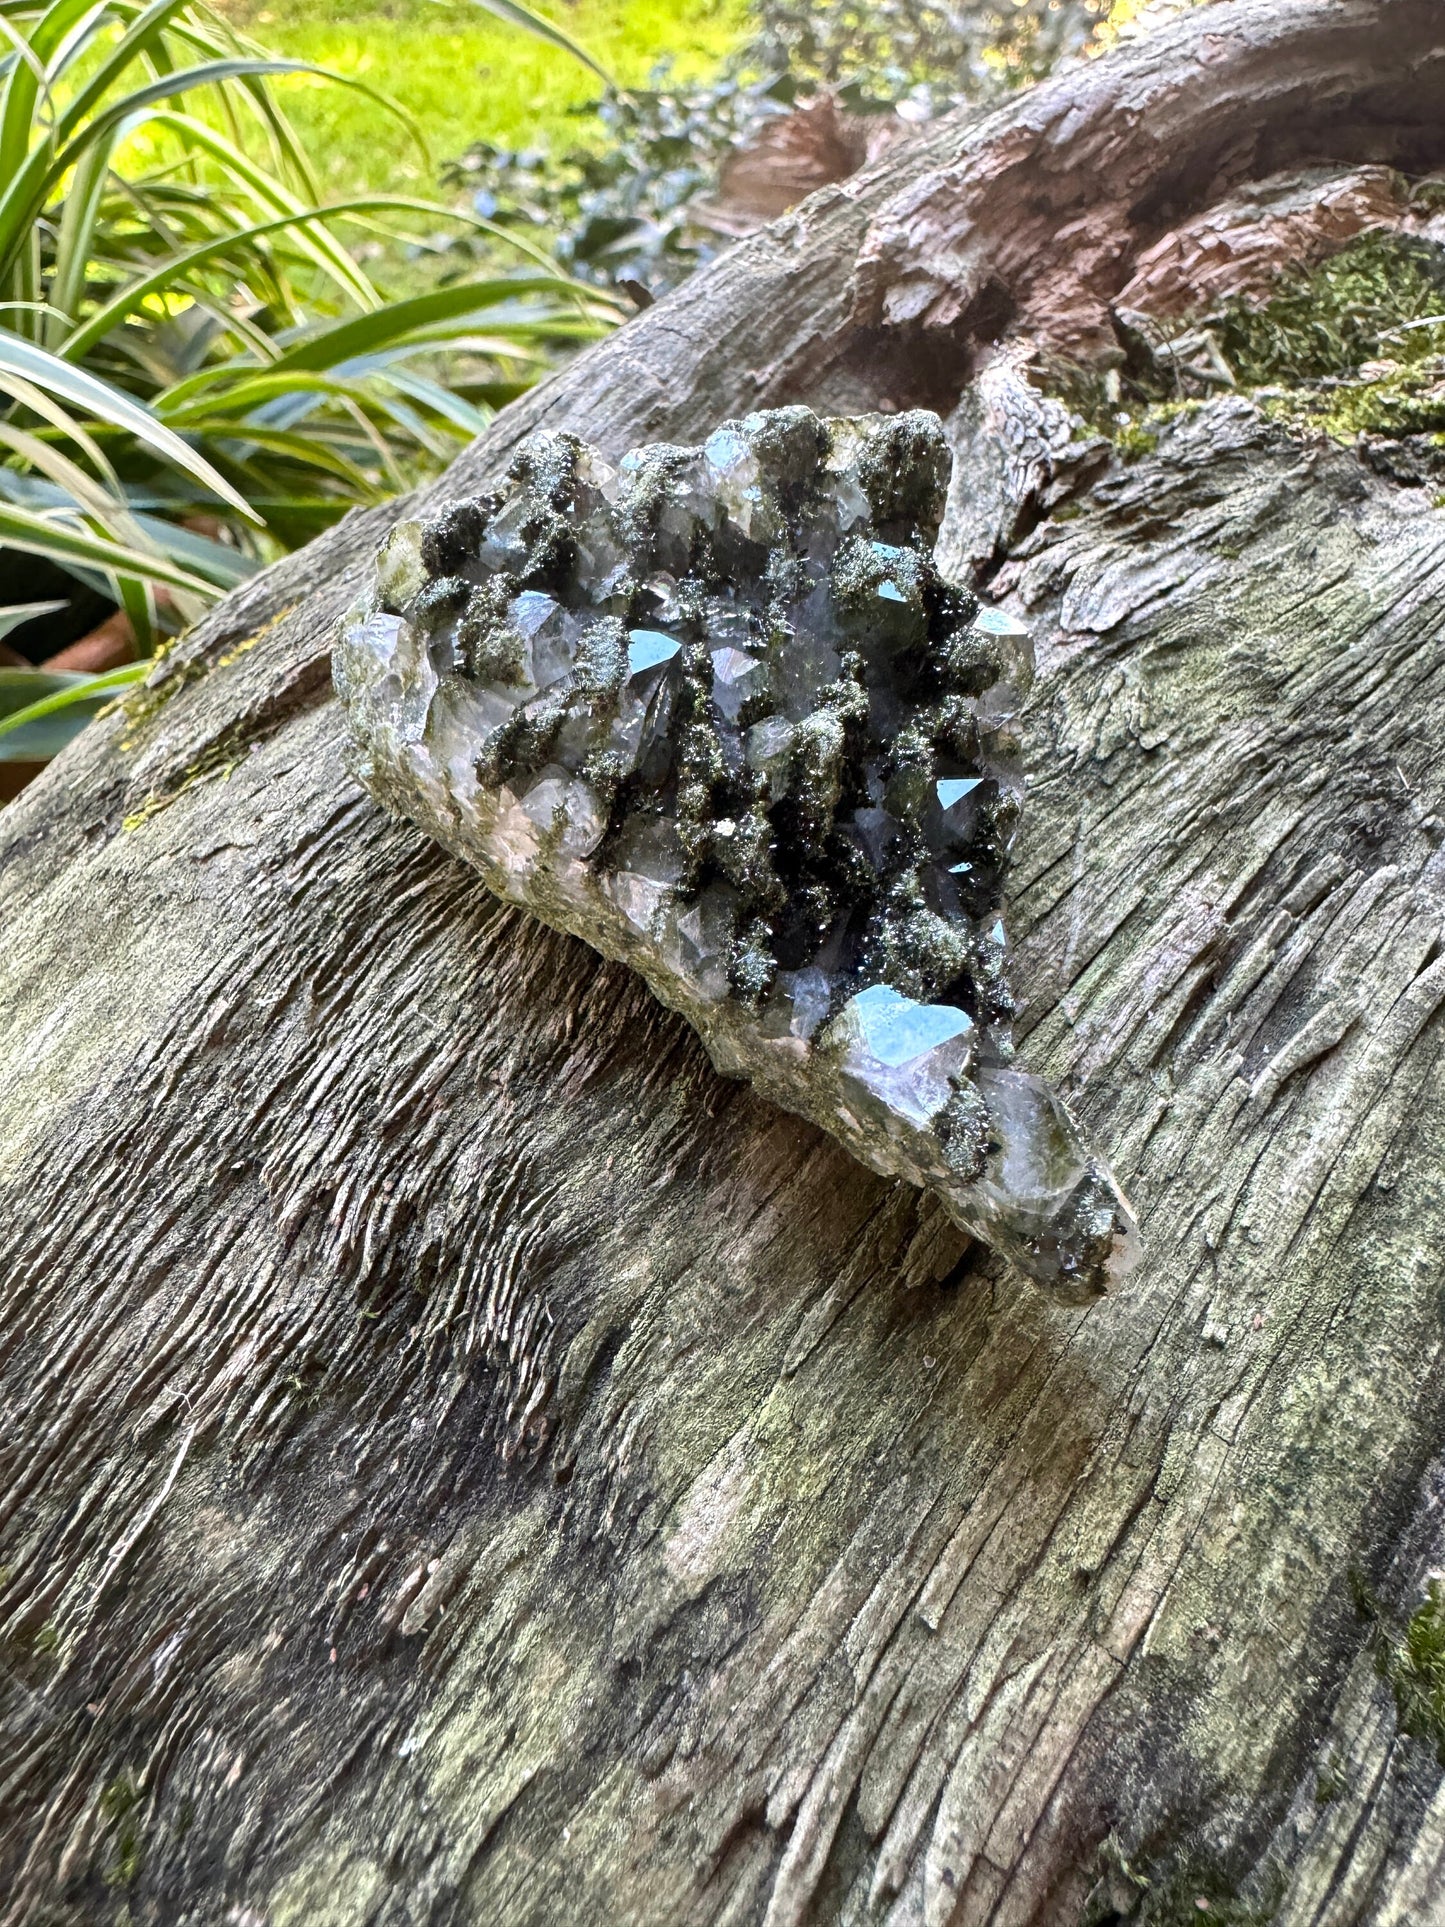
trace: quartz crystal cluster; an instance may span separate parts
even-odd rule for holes
[[[932,558],[951,466],[939,421],[927,413],[828,421],[799,406],[724,423],[699,447],[643,447],[614,465],[573,436],[539,433],[521,445],[503,488],[397,527],[381,552],[371,593],[346,621],[334,663],[363,779],[375,794],[475,864],[498,894],[638,969],[661,1000],[691,1020],[717,1066],[830,1131],[869,1167],[934,1189],[958,1222],[1066,1301],[1104,1293],[1131,1263],[1136,1237],[1127,1204],[1056,1093],[1014,1061],[1003,905],[1008,855],[1023,798],[1013,726],[1031,664],[1020,627],[940,575]]]

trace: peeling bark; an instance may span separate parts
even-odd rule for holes
[[[959,1240],[935,1204],[863,1172],[829,1141],[710,1071],[697,1040],[624,972],[497,905],[468,871],[370,806],[344,773],[326,653],[390,509],[359,516],[221,605],[124,709],[91,729],[0,821],[0,1231],[0,1922],[72,1924],[867,1923],[919,1927],[1212,1917],[1329,1927],[1433,1920],[1445,1910],[1445,1777],[1429,1744],[1402,1737],[1377,1652],[1445,1552],[1441,1534],[1445,921],[1445,513],[1328,442],[1291,436],[1236,397],[1181,415],[1138,460],[1077,436],[1022,378],[1018,334],[1088,347],[1145,249],[1247,182],[1302,164],[1437,166],[1445,156],[1445,25],[1435,0],[1238,0],[1054,82],[986,119],[939,126],[750,241],[503,417],[441,487],[458,494],[499,470],[517,436],[546,421],[618,449],[764,403],[938,405],[960,451],[950,542],[1032,621],[1042,666],[1031,708],[1032,791],[1012,894],[1029,1059],[1062,1083],[1140,1207],[1148,1257],[1121,1300],[1060,1312]]]

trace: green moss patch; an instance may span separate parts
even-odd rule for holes
[[[1377,1621],[1377,1668],[1393,1692],[1400,1732],[1433,1745],[1440,1763],[1445,1767],[1445,1591],[1439,1581],[1430,1581],[1424,1599],[1408,1621],[1401,1636],[1392,1639],[1381,1620]]]
[[[1085,430],[1107,436],[1125,461],[1153,453],[1162,430],[1179,414],[1229,392],[1249,396],[1271,420],[1295,431],[1321,432],[1343,445],[1360,447],[1373,467],[1411,485],[1445,479],[1445,247],[1399,232],[1373,232],[1358,237],[1320,265],[1286,271],[1269,299],[1236,299],[1157,329],[1124,329],[1122,365],[1108,370],[1054,362],[1039,369],[1036,379],[1077,413]]]
[[[1393,361],[1369,364],[1353,379],[1339,379],[1295,389],[1265,389],[1256,396],[1265,414],[1290,426],[1314,426],[1342,443],[1355,443],[1361,435],[1398,438],[1424,436],[1445,451],[1445,355],[1436,355],[1408,364]]]
[[[1433,1746],[1440,1764],[1445,1767],[1445,1586],[1434,1578],[1427,1583],[1423,1599],[1403,1626],[1387,1611],[1360,1573],[1351,1573],[1350,1584],[1357,1614],[1368,1623],[1376,1670],[1392,1691],[1400,1733]]]
[[[129,1771],[123,1771],[103,1789],[99,1803],[100,1812],[110,1831],[113,1855],[105,1876],[108,1886],[126,1886],[133,1882],[140,1870],[142,1851],[139,1808],[141,1796],[135,1780]]]
[[[1445,248],[1412,236],[1381,231],[1362,235],[1312,269],[1293,269],[1282,277],[1277,292],[1264,302],[1237,299],[1206,319],[1219,351],[1241,387],[1251,389],[1273,384],[1298,385],[1350,374],[1368,362],[1383,357],[1407,365],[1445,346],[1445,327],[1416,326],[1445,315]]]

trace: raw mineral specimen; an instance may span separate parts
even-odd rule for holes
[[[694,1024],[716,1065],[819,1124],[874,1170],[932,1188],[960,1224],[1064,1300],[1080,1303],[1107,1291],[1131,1264],[1137,1240],[1128,1205],[1053,1090],[1014,1062],[1002,893],[1023,791],[1012,724],[1032,665],[1020,627],[940,575],[932,558],[951,466],[939,422],[929,413],[830,421],[798,406],[722,424],[701,447],[647,446],[614,465],[570,435],[537,433],[521,446],[503,489],[396,528],[380,554],[373,593],[347,620],[334,663],[367,786],[477,866],[495,892],[639,970],[659,998]]]

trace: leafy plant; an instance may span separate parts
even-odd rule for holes
[[[964,0],[954,6],[937,0],[827,0],[819,7],[802,0],[762,0],[748,58],[765,70],[792,73],[802,84],[830,86],[855,111],[884,111],[908,100],[920,118],[966,101],[987,98],[1048,74],[1065,58],[1084,49],[1109,10],[1109,0]]]
[[[104,672],[91,674],[30,668],[0,668],[0,762],[45,762],[57,755],[75,733],[116,695],[148,672],[149,662],[139,661]]]
[[[617,289],[642,303],[678,284],[726,245],[726,239],[699,217],[698,201],[715,188],[721,163],[733,147],[756,132],[766,118],[786,112],[798,96],[784,75],[745,80],[729,72],[714,83],[684,88],[670,83],[666,69],[659,69],[652,88],[609,91],[586,109],[603,133],[602,146],[577,146],[556,157],[543,147],[512,151],[481,140],[444,172],[450,184],[471,186],[475,210],[516,230],[535,227],[550,245],[561,269],[602,287]]]
[[[400,195],[372,194],[321,207],[311,168],[273,90],[278,75],[322,70],[272,58],[194,0],[0,0],[0,157],[0,546],[44,558],[124,608],[143,654],[194,618],[207,601],[359,503],[374,502],[441,467],[501,404],[530,385],[557,351],[612,324],[616,311],[557,271],[551,259],[483,218]],[[487,273],[388,301],[343,240],[343,230],[387,234],[414,218],[460,222],[487,240]],[[67,683],[0,714],[0,760],[76,696],[94,697],[91,685]],[[486,0],[518,25],[537,24],[518,0]]]
[[[478,4],[503,21],[520,27],[559,48],[589,68],[608,88],[614,85],[611,77],[587,49],[566,33],[554,22],[522,4],[520,0],[478,0]]]
[[[828,89],[849,112],[922,121],[965,101],[988,99],[1039,76],[1087,44],[1109,12],[1109,0],[965,0],[952,6],[929,0],[757,0],[753,33],[710,85],[680,86],[664,64],[646,89],[610,90],[581,110],[601,136],[555,155],[543,147],[512,151],[481,140],[451,166],[447,178],[471,187],[477,212],[517,230],[542,230],[564,270],[644,302],[680,282],[728,243],[701,204],[715,190],[724,157],[772,118]]]

